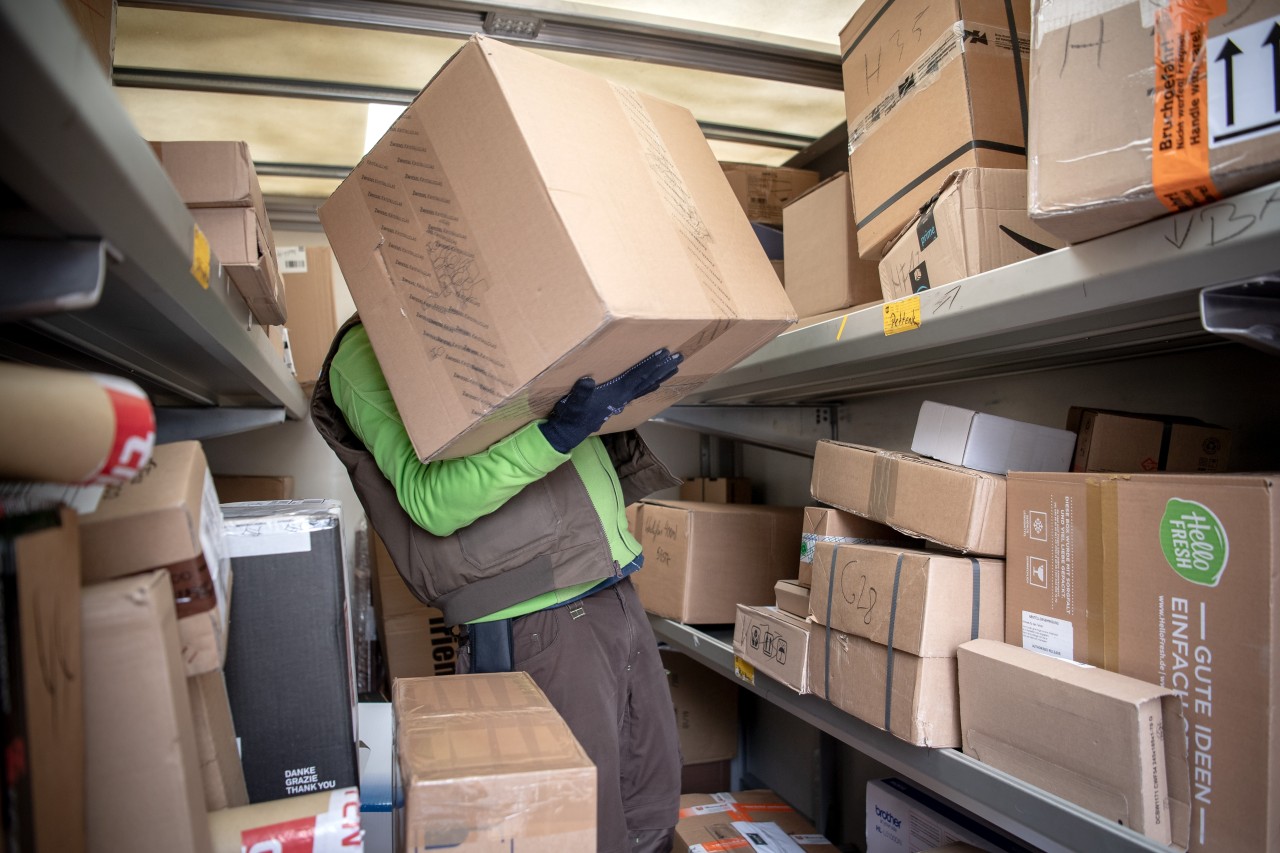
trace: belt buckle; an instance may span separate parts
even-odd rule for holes
[[[576,620],[585,615],[585,608],[581,602],[576,602],[570,606],[569,612],[571,619]]]

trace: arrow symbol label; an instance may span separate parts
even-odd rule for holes
[[[1280,15],[1218,35],[1206,42],[1204,57],[1208,60],[1209,134],[1210,149],[1280,132]]]

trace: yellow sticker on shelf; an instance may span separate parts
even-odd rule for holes
[[[193,247],[191,273],[204,289],[208,289],[210,281],[211,267],[211,252],[208,240],[198,226],[193,226]]]
[[[884,332],[886,336],[917,329],[921,326],[921,318],[920,297],[916,295],[883,304],[883,320]]]
[[[749,684],[755,685],[755,671],[754,666],[736,655],[734,657],[734,667],[735,675]]]

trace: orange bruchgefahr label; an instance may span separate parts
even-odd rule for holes
[[[1209,119],[1206,46],[1209,20],[1225,13],[1228,0],[1171,0],[1168,7],[1156,10],[1154,32],[1155,83],[1152,146],[1152,179],[1155,192],[1163,204],[1174,213],[1221,197],[1211,180],[1208,125]]]

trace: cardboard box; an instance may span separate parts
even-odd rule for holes
[[[1004,839],[947,804],[895,778],[868,781],[866,791],[866,853],[911,853],[931,848],[953,852],[977,850],[992,853],[996,851],[1023,851],[1025,847]]]
[[[1181,700],[1172,690],[1104,670],[1079,666],[996,641],[976,640],[960,646],[958,656],[964,753],[1153,839],[1185,850],[1188,841],[1190,777]]]
[[[5,810],[2,823],[5,846],[35,853],[74,853],[85,850],[86,812],[84,772],[85,742],[80,597],[80,552],[76,514],[68,509],[0,519],[0,617],[0,635],[5,651],[3,730],[10,759],[21,756],[21,764],[10,763],[6,776]]]
[[[333,252],[327,246],[298,247],[290,255],[289,267],[281,269],[289,313],[287,325],[291,352],[297,377],[305,389],[313,388],[339,327],[334,292]]]
[[[908,535],[924,538],[959,551],[1003,557],[1005,547],[1005,477],[924,458],[913,454],[827,440],[817,442],[812,473],[811,494],[814,499],[888,525]]]
[[[925,400],[921,407],[911,447],[913,452],[949,463],[992,473],[1005,474],[1011,471],[1069,471],[1077,437],[1073,431],[1058,429]]]
[[[206,810],[211,812],[227,808],[248,805],[248,798],[233,719],[223,673],[219,669],[211,672],[188,677],[187,682],[204,791]]]
[[[908,537],[888,526],[839,509],[816,506],[809,506],[804,508],[804,526],[802,534],[798,582],[806,586],[811,585],[813,560],[817,543],[824,542],[843,544],[873,544],[886,545],[919,543],[919,540]]]
[[[789,806],[775,792],[765,789],[708,794],[686,794],[681,796],[679,818],[675,833],[673,853],[687,853],[692,850],[731,849],[751,846],[755,849],[785,850],[799,844],[806,853],[836,853],[837,848],[816,832],[809,821]],[[754,839],[747,839],[748,832],[754,835]]]
[[[93,51],[106,75],[109,79],[113,71],[117,5],[116,0],[63,0],[63,5],[77,24],[86,42]]]
[[[491,850],[512,845],[522,850],[543,851],[592,850],[596,844],[596,770],[571,731],[526,672],[398,680],[392,689],[395,720],[395,850],[448,846],[459,851]]]
[[[270,476],[213,475],[213,483],[220,503],[233,503],[255,501],[288,500],[294,498],[294,478],[288,475]]]
[[[678,376],[607,422],[608,432],[633,428],[769,341],[795,322],[795,313],[690,112],[494,39],[476,35],[460,49],[318,212],[418,455],[424,460],[471,454],[545,415],[581,375],[608,380],[663,346],[685,355]]]
[[[693,501],[723,503],[741,503],[750,504],[752,500],[750,479],[741,477],[731,477],[713,478],[699,477],[686,480],[680,486],[679,499],[683,501]]]
[[[793,575],[796,543],[800,540],[802,513],[799,507],[682,502],[684,501],[641,501],[640,517],[644,567],[632,577],[645,610],[653,614],[691,624],[726,624],[734,622],[737,603],[770,604],[774,600],[773,587],[777,580]]]
[[[747,163],[721,162],[720,165],[738,202],[750,221],[778,227],[784,227],[784,207],[820,182],[820,175],[816,171],[786,167],[773,167]]]
[[[779,580],[775,585],[775,601],[778,608],[803,620],[807,618],[809,614],[810,589],[808,585],[804,585],[792,580]]]
[[[787,293],[798,315],[804,318],[865,304],[881,297],[877,265],[859,257],[848,173],[839,172],[792,200],[783,210],[784,253],[789,269],[785,285]]]
[[[1120,0],[1076,9],[1063,4],[1039,3],[1033,27],[1034,48],[1030,76],[1030,215],[1040,226],[1073,244],[1257,186],[1280,177],[1275,104],[1272,97],[1274,49],[1269,39],[1277,10],[1273,3],[1223,0],[1178,20],[1171,18],[1169,5]]]
[[[232,620],[225,668],[227,689],[238,735],[249,802],[256,803],[357,785],[355,714],[356,698],[338,505],[336,501],[300,500],[226,505],[224,530],[238,586],[236,617]]]
[[[379,640],[385,661],[389,681],[402,677],[422,677],[456,673],[457,641],[449,627],[445,625],[442,612],[419,601],[408,588],[396,569],[384,544],[375,532],[370,531],[369,541],[372,554],[372,572],[373,604]]]
[[[1081,474],[1034,477],[1021,474],[1010,476],[1010,552],[1006,594],[1006,629],[1009,642],[1105,665],[1107,669],[1172,688],[1182,697],[1189,730],[1192,777],[1192,851],[1272,849],[1280,840],[1280,815],[1267,806],[1278,797],[1275,782],[1280,776],[1280,655],[1280,507],[1274,475]],[[1030,569],[1039,559],[1049,590],[1027,581],[1040,578]],[[1030,538],[1038,518],[1046,518],[1044,541]],[[1082,615],[1078,601],[1089,605]]]
[[[215,256],[221,262],[257,320],[265,326],[284,323],[286,315],[283,283],[276,263],[274,239],[260,187],[247,143],[240,141],[182,141],[178,142],[152,142],[151,146],[183,201],[191,211],[197,225],[208,239]]]
[[[153,850],[211,851],[200,764],[177,627],[171,574],[161,570],[86,587],[81,591],[84,667],[86,831],[90,851]]]
[[[809,693],[809,653],[810,631],[805,619],[772,606],[754,607],[739,604],[733,639],[737,676],[754,685],[756,672],[760,672],[802,694]]]
[[[193,440],[157,445],[151,460],[131,482],[107,489],[97,510],[81,518],[82,577],[87,584],[163,568],[171,575],[177,610],[182,661],[189,676],[221,669],[226,654],[232,571],[222,535],[222,512],[201,444]]]
[[[886,0],[875,0],[860,5],[840,36],[849,132],[849,162],[859,250],[863,259],[880,261],[888,244],[941,187],[948,173],[967,167],[1022,169],[1026,167],[1026,80],[1030,12],[1028,0],[1009,3],[992,0],[952,0],[923,9]]]
[[[914,745],[933,747],[959,747],[960,739],[956,661],[954,657],[920,657],[810,621],[809,666],[809,690],[849,714]]]
[[[998,169],[968,168],[950,174],[936,197],[910,220],[900,235],[891,243],[877,269],[884,299],[892,300],[957,281],[1064,247],[1066,243],[1030,221],[1027,211],[1027,172],[1022,169]]]
[[[738,687],[734,682],[678,651],[662,649],[660,653],[671,694],[683,764],[696,764],[730,760],[738,755]]]
[[[1175,472],[1221,472],[1228,468],[1231,430],[1188,418],[1073,407],[1069,411],[1067,427],[1078,433],[1072,469],[1079,472],[1107,472],[1130,473],[1164,470]]]
[[[1000,559],[964,557],[933,551],[921,551],[862,544],[842,545],[823,543],[818,545],[809,605],[815,622],[923,657],[952,657],[960,644],[977,637],[1004,640],[1004,563]]]

